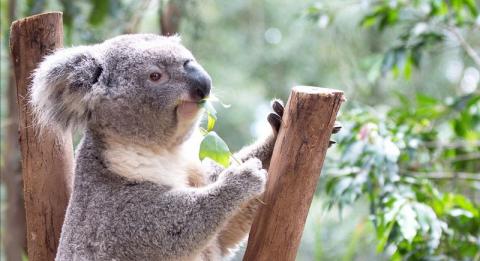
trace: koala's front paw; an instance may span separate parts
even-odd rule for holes
[[[276,137],[280,128],[282,122],[282,118],[284,113],[284,106],[282,101],[278,99],[274,99],[271,103],[272,108],[273,112],[268,115],[267,119],[273,130],[274,136],[275,137]],[[337,122],[335,122],[335,124],[332,130],[332,134],[338,133],[339,132],[341,128],[341,124]],[[330,141],[329,143],[329,147],[336,143],[335,141]]]
[[[260,195],[264,192],[265,188],[267,171],[264,169],[262,169],[262,164],[260,160],[256,158],[251,158],[237,166],[232,167],[228,169],[223,177],[225,179],[225,183],[240,189],[241,193],[245,193],[249,198]]]

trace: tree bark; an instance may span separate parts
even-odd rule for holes
[[[25,212],[23,194],[23,185],[21,173],[20,148],[18,142],[18,110],[16,100],[16,88],[12,61],[10,58],[9,63],[7,93],[6,97],[7,109],[7,116],[5,130],[5,144],[3,156],[3,160],[4,164],[2,170],[2,177],[5,183],[6,190],[7,206],[6,210],[5,235],[4,246],[6,259],[10,261],[22,261],[22,256],[26,251],[26,239],[25,216]],[[16,0],[8,0],[8,22],[12,23],[16,15]]]
[[[28,95],[31,82],[31,74],[43,57],[57,48],[62,47],[63,39],[62,14],[58,12],[52,12],[28,17],[14,22],[11,27],[10,40],[11,55],[13,59],[17,89],[17,99],[19,111],[19,120],[20,145],[22,156],[22,170],[24,182],[24,189],[27,229],[28,256],[30,261],[39,261],[54,260],[66,209],[71,189],[71,180],[73,169],[73,150],[70,132],[66,134],[47,129],[40,132],[35,125],[34,116],[28,102]]]
[[[282,124],[277,138],[270,165],[266,189],[263,200],[266,205],[261,205],[252,226],[245,255],[243,260],[265,261],[270,260],[295,260],[302,233],[306,219],[329,144],[330,137],[335,121],[337,113],[343,100],[343,92],[336,90],[302,86],[293,88],[286,106]]]
[[[182,11],[181,8],[175,1],[169,0],[166,4],[161,10],[160,19],[161,34],[165,36],[168,36],[175,35],[178,31],[180,23]]]

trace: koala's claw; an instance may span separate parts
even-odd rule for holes
[[[275,133],[276,134],[277,134],[281,125],[282,119],[279,115],[274,113],[270,113],[267,118],[268,121]]]
[[[284,106],[282,101],[278,99],[274,99],[271,103],[271,106],[273,110],[273,112],[268,115],[267,119],[270,125],[271,125],[275,135],[277,135],[282,122],[282,118],[284,113]],[[336,121],[332,130],[332,134],[336,134],[337,133],[341,130],[342,126],[339,122]],[[332,140],[330,141],[329,142],[329,147],[337,143],[336,142]]]
[[[341,130],[342,126],[339,122],[336,121],[333,128],[332,133],[332,134],[336,134],[337,133]]]
[[[275,135],[277,135],[282,122],[282,118],[284,113],[284,106],[282,101],[278,99],[274,99],[271,103],[271,106],[273,110],[273,112],[268,115],[267,119],[271,126],[273,130]]]
[[[332,134],[336,134],[337,133],[341,130],[342,126],[339,122],[336,121],[332,130]],[[329,148],[333,145],[337,143],[336,141],[330,140],[329,142],[329,146],[328,146]]]
[[[281,117],[283,117],[284,111],[284,106],[282,101],[278,99],[274,99],[271,104],[273,111]]]

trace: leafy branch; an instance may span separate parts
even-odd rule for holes
[[[393,250],[392,259],[422,259],[426,257],[445,257],[453,259],[473,259],[480,250],[480,246],[476,243],[480,238],[480,223],[479,206],[463,195],[449,192],[443,193],[439,190],[446,181],[455,186],[459,182],[480,182],[480,165],[476,157],[480,152],[478,142],[480,135],[480,96],[475,94],[464,97],[454,98],[452,102],[446,103],[420,94],[414,102],[405,99],[400,107],[394,107],[384,113],[366,109],[356,109],[342,116],[344,131],[337,136],[339,157],[329,169],[326,185],[326,192],[328,196],[327,207],[348,205],[363,197],[367,198],[370,204],[370,216],[376,230],[379,242],[377,246],[378,251]],[[451,136],[439,138],[438,129],[446,130]]]
[[[202,101],[200,105],[204,108],[206,113],[207,123],[206,129],[201,127],[200,131],[204,136],[200,144],[199,158],[202,160],[206,158],[210,158],[219,164],[225,167],[229,166],[232,160],[239,164],[240,162],[234,157],[225,141],[213,130],[217,119],[217,113],[210,100],[217,101],[219,100],[213,97],[209,100],[207,99]],[[229,107],[222,103],[221,103],[225,107]]]

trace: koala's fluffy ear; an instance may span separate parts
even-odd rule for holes
[[[94,105],[94,101],[93,86],[98,82],[103,71],[101,63],[94,55],[94,47],[81,46],[72,48],[59,50],[45,58],[39,65],[33,74],[33,78],[30,96],[30,104],[32,105],[37,121],[41,128],[48,126],[59,127],[64,130],[80,127],[84,125],[90,116],[90,112]]]

